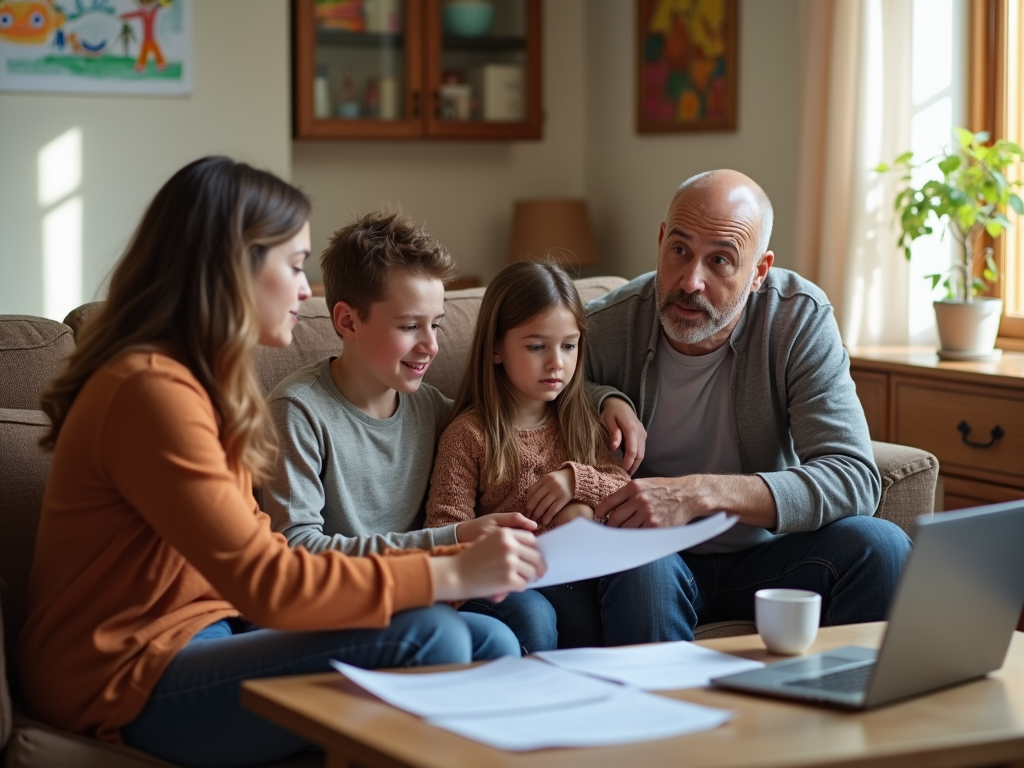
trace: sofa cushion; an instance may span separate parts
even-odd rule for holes
[[[258,347],[256,355],[257,376],[264,393],[269,393],[283,378],[303,366],[326,357],[339,354],[343,343],[334,328],[324,297],[313,297],[303,302],[299,310],[300,321],[294,330],[292,344],[284,348]],[[450,397],[454,396],[461,378],[481,301],[485,288],[445,292],[445,317],[439,343],[440,351],[424,379]],[[581,278],[575,282],[585,303],[626,283],[624,278],[612,276]],[[93,302],[76,308],[65,319],[65,323],[77,334],[85,321],[96,312],[100,302]]]
[[[334,329],[332,320],[323,297],[313,297],[301,303],[299,314],[300,319],[293,331],[293,341],[288,347],[274,348],[259,346],[256,353],[256,369],[258,378],[265,394],[270,392],[282,379],[303,366],[329,356],[339,355],[343,342]]]
[[[313,297],[301,303],[299,314],[300,321],[294,330],[292,344],[284,348],[257,347],[255,364],[259,382],[264,393],[269,393],[282,379],[302,366],[331,355],[337,355],[341,348],[341,340],[335,331],[323,297]],[[65,318],[65,322],[77,336],[85,322],[94,315],[102,302],[91,302],[75,309]]]
[[[0,751],[4,746],[10,737],[12,726],[12,716],[11,703],[7,681],[4,642],[3,622],[0,620]],[[0,610],[2,610],[2,596],[0,596]]]
[[[445,316],[441,323],[441,329],[438,335],[438,353],[425,374],[424,381],[439,389],[443,394],[453,398],[457,391],[468,356],[477,317],[485,288],[481,287],[446,292],[444,304]]]
[[[445,315],[438,341],[439,349],[438,354],[425,375],[424,380],[437,388],[449,397],[454,397],[457,392],[469,354],[469,350],[485,287],[445,292]],[[577,279],[576,284],[584,304],[628,282],[624,278],[611,276]]]
[[[8,664],[7,670],[12,689],[17,690],[14,678],[13,646],[26,617],[27,588],[43,495],[51,456],[37,445],[48,422],[42,411],[30,410],[0,409],[0,533],[0,608],[2,612]]]
[[[71,328],[76,340],[84,323],[102,306],[102,301],[95,301],[80,306],[72,310],[64,319],[64,324]]]
[[[754,622],[742,620],[732,620],[700,625],[694,631],[696,641],[729,637],[741,635],[757,634],[757,629]]]
[[[19,714],[16,718],[15,730],[7,750],[5,768],[38,768],[42,766],[74,766],[78,768],[175,768],[171,764],[126,746],[106,743],[87,737],[58,730]],[[323,753],[305,752],[277,762],[266,764],[267,768],[312,768],[325,765]]]
[[[66,355],[75,348],[71,329],[63,324],[49,319],[16,315],[0,315],[0,371],[17,371],[17,376],[0,376],[0,408],[27,409],[39,409],[39,398],[46,385],[60,370]]]

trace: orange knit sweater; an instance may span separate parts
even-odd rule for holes
[[[482,430],[474,413],[468,412],[457,417],[441,436],[432,474],[426,514],[426,527],[438,527],[497,512],[519,512],[526,515],[526,502],[529,488],[545,474],[568,467],[574,471],[574,499],[593,508],[602,500],[629,481],[629,475],[621,467],[608,449],[602,446],[597,468],[569,461],[558,422],[552,413],[544,425],[535,429],[518,431],[521,472],[518,478],[508,479],[489,487],[484,487],[485,441]],[[551,526],[543,526],[536,532],[541,533]]]
[[[223,618],[242,614],[268,628],[304,630],[386,626],[394,612],[432,603],[433,586],[427,553],[396,558],[373,556],[352,559],[332,550],[315,556],[303,549],[290,549],[282,536],[271,532],[269,518],[256,507],[248,474],[231,471],[220,443],[214,409],[205,390],[185,366],[162,354],[138,352],[124,355],[96,372],[86,383],[70,411],[59,436],[46,489],[29,588],[29,617],[18,644],[20,678],[32,712],[49,724],[112,741],[119,741],[119,729],[137,717],[170,660],[199,630]]]

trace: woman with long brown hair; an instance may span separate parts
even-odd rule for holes
[[[518,650],[497,631],[475,638],[454,611],[433,602],[519,591],[545,568],[530,535],[503,529],[460,551],[352,558],[331,550],[317,555],[289,548],[255,504],[250,486],[271,468],[277,445],[252,365],[256,343],[282,347],[290,343],[300,301],[311,294],[302,268],[309,251],[309,202],[301,192],[266,172],[216,156],[181,168],[158,192],[112,276],[107,301],[82,330],[77,348],[42,400],[52,425],[43,442],[53,453],[29,588],[30,614],[18,646],[20,678],[30,709],[43,720],[66,729],[126,743],[171,761],[191,765],[242,765],[266,762],[303,748],[303,740],[240,709],[238,684],[245,678],[323,671],[332,657],[369,668],[459,662]]]

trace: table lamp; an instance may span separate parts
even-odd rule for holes
[[[586,201],[582,199],[533,199],[515,201],[508,258],[511,263],[524,259],[538,259],[549,258],[567,267],[594,265],[599,261]]]

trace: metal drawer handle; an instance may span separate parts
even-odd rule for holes
[[[962,434],[962,441],[967,445],[978,448],[988,448],[993,446],[996,442],[1006,434],[1004,429],[998,425],[994,426],[990,432],[991,439],[986,443],[975,442],[968,439],[971,431],[970,425],[965,421],[961,421],[957,427],[958,431]]]

